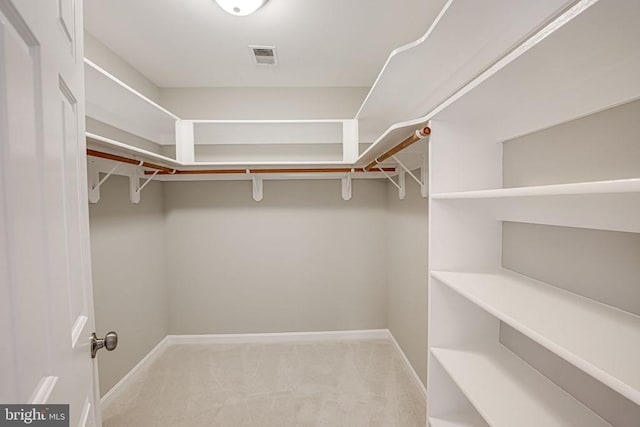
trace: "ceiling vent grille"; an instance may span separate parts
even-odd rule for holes
[[[272,66],[277,65],[278,61],[277,62],[276,48],[272,46],[258,46],[250,45],[249,49],[251,53],[251,57],[254,64],[259,65],[263,65]]]

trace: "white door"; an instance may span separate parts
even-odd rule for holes
[[[84,130],[84,101],[82,0],[0,0],[0,332],[0,403],[70,403],[70,425],[100,425],[96,367],[90,356],[90,336],[94,327],[89,238]]]

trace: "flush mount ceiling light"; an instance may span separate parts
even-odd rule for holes
[[[229,13],[233,15],[240,16],[245,16],[249,15],[253,13],[265,4],[269,0],[215,0],[218,5],[224,10]]]

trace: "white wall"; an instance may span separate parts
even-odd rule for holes
[[[99,358],[100,387],[102,396],[149,352],[168,332],[168,294],[164,269],[165,263],[165,249],[162,183],[152,182],[146,186],[139,205],[134,205],[129,202],[128,178],[112,175],[102,187],[100,203],[90,205],[91,247],[96,325],[96,332],[101,336],[113,329],[119,334],[119,347],[113,352],[100,351]]]
[[[399,200],[397,187],[387,182],[387,201],[388,205],[387,224],[387,281],[388,327],[422,381],[426,386],[427,366],[427,343],[428,271],[427,255],[428,243],[428,206],[427,199],[421,197],[419,185],[407,177],[407,188],[405,200]]]
[[[183,119],[262,119],[352,119],[368,92],[368,88],[353,87],[339,88],[289,88],[285,87],[265,88],[162,88],[160,104]]]
[[[181,182],[165,183],[166,222],[168,245],[167,262],[170,293],[170,333],[177,334],[246,333],[387,328],[385,258],[386,183],[378,180],[354,180],[352,201],[341,200],[340,180],[317,181],[264,181],[264,200],[258,203],[251,199],[251,182]]]

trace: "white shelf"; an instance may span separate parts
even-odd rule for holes
[[[448,1],[439,15],[423,37],[392,52],[356,116],[360,121],[360,139],[364,142],[371,141],[395,123],[419,117],[429,112],[522,40],[540,25],[558,13],[572,1],[566,0],[552,0],[541,2],[516,2],[509,0],[486,0],[481,2],[471,1]]]
[[[350,168],[352,164],[338,161],[312,161],[248,161],[210,162],[197,162],[186,164],[186,166],[205,167],[211,166],[212,167],[230,167],[245,166],[249,167],[258,166],[276,166],[299,167],[306,168],[316,166],[329,168],[333,167],[340,168]]]
[[[497,343],[480,350],[471,351],[436,348],[431,348],[432,354],[490,426],[497,427],[576,427],[600,427],[611,426],[525,362]]]
[[[174,159],[143,149],[108,138],[98,135],[90,133],[86,133],[87,143],[88,148],[100,150],[101,149],[107,149],[107,151],[130,155],[143,160],[147,160],[176,168],[183,165],[182,163],[178,162]]]
[[[567,195],[600,194],[640,192],[640,178],[635,178],[631,179],[625,179],[562,184],[496,189],[457,192],[435,193],[431,195],[432,199],[442,200],[451,199],[481,199],[546,196]]]
[[[477,414],[470,413],[472,414],[456,414],[444,417],[429,417],[429,424],[433,427],[486,427],[487,423]]]
[[[357,164],[365,165],[373,161],[376,157],[395,146],[408,137],[414,134],[416,130],[423,128],[428,124],[428,120],[424,119],[419,119],[419,120],[397,123],[392,126],[388,129],[358,157]],[[409,147],[420,145],[425,143],[419,141]],[[421,141],[428,141],[428,138]],[[406,150],[402,150],[401,154]]]
[[[640,317],[555,287],[506,270],[495,273],[466,273],[433,271],[432,276],[482,308],[637,404],[640,404]]]
[[[177,116],[124,83],[97,65],[85,58],[85,77],[86,115],[97,120],[161,145],[175,145],[175,121],[180,119]]]
[[[89,148],[104,149],[134,156],[145,160],[154,161],[169,165],[176,168],[193,169],[208,167],[218,168],[233,167],[245,167],[249,168],[257,166],[260,167],[275,166],[296,167],[323,167],[328,168],[333,167],[340,168],[351,167],[350,163],[335,161],[270,161],[238,162],[201,162],[185,163],[179,162],[174,159],[142,149],[108,138],[98,135],[87,133],[86,135]],[[370,172],[374,174],[377,172]]]
[[[353,120],[230,120],[226,121],[220,120],[200,121],[189,121],[194,123],[195,144],[210,145],[219,145],[296,144],[343,144],[343,126]]]
[[[629,186],[614,184],[621,192],[595,192],[560,194],[549,193],[545,195],[531,194],[527,197],[518,196],[510,197],[501,197],[509,194],[509,190],[486,191],[492,197],[475,197],[477,192],[469,192],[465,198],[463,193],[440,193],[439,196],[445,194],[453,196],[442,198],[432,194],[433,205],[438,204],[444,209],[470,213],[474,212],[478,215],[498,221],[520,222],[536,224],[561,226],[623,232],[640,233],[640,192],[636,191],[623,192],[637,184],[633,183]]]

